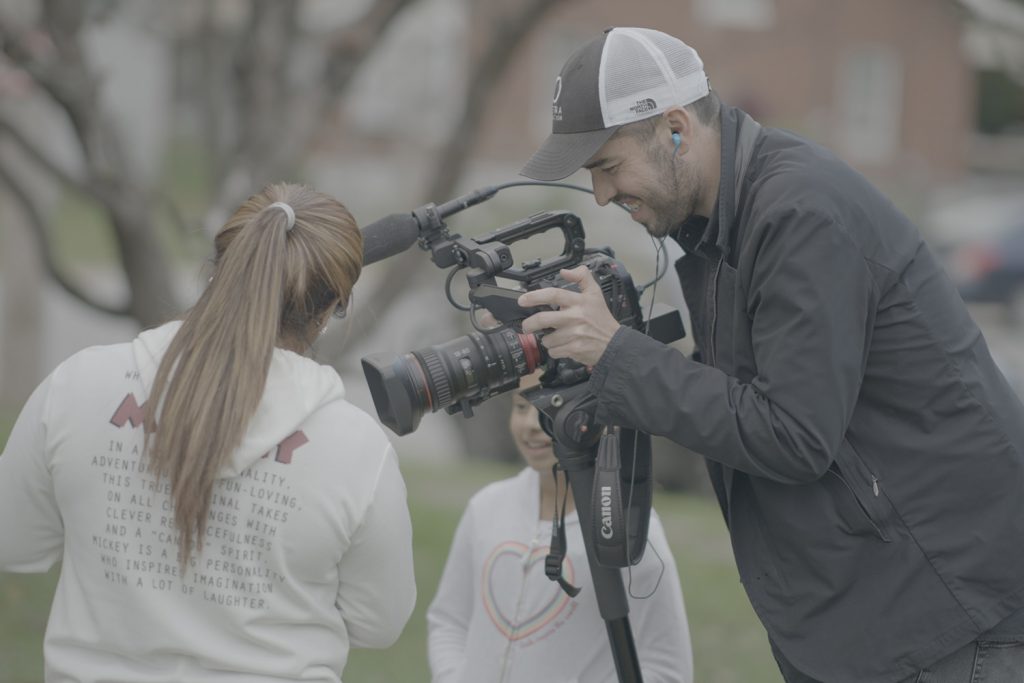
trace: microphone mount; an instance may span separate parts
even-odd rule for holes
[[[440,268],[466,264],[467,258],[465,254],[469,245],[461,242],[463,236],[450,233],[444,219],[450,216],[490,199],[503,189],[522,186],[560,187],[592,194],[591,190],[581,186],[564,183],[555,183],[532,181],[515,181],[506,183],[479,188],[438,205],[429,202],[411,211],[411,216],[415,221],[418,232],[417,243],[422,250],[430,252],[432,261]],[[399,252],[392,251],[379,256],[369,263]],[[403,250],[408,247],[400,244],[399,249]],[[366,235],[370,225],[363,228]]]
[[[422,250],[431,252],[431,259],[440,269],[465,263],[464,248],[469,245],[460,244],[461,235],[450,234],[444,219],[493,197],[504,186],[489,186],[478,189],[437,206],[431,202],[413,210],[412,214],[420,227],[420,236],[417,242]]]

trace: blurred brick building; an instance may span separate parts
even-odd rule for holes
[[[550,130],[549,104],[554,77],[571,51],[607,26],[632,25],[655,28],[680,37],[700,52],[712,85],[726,101],[742,107],[765,125],[784,127],[821,142],[892,191],[908,193],[959,178],[966,170],[975,99],[973,72],[962,48],[965,15],[956,3],[943,0],[689,0],[625,3],[608,0],[571,0],[554,12],[512,63],[490,104],[478,154],[484,158],[523,160]],[[474,3],[471,10],[479,17],[493,3]]]

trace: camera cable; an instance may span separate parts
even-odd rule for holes
[[[652,286],[651,295],[646,318],[648,328],[655,301],[657,284],[667,271],[668,259],[668,254],[664,244],[664,237],[656,239],[652,236],[652,242],[657,241],[655,260],[656,258],[655,278],[638,292],[641,297],[647,287]],[[666,568],[665,562],[656,548],[649,540],[645,539],[648,548],[654,551],[660,566],[658,577],[653,588],[645,595],[637,595],[633,593],[633,579],[632,564],[628,569],[628,582],[627,591],[629,596],[635,599],[647,599],[653,596],[659,587]],[[626,518],[626,529],[630,528],[629,521],[635,487],[636,473],[636,455],[639,442],[639,432],[634,430],[633,447],[633,454],[630,477],[630,485],[625,514]],[[631,551],[629,547],[630,539],[627,533],[626,538],[627,557],[631,557]],[[659,273],[662,253],[664,254],[665,270]],[[649,329],[644,329],[645,335]]]
[[[565,527],[566,506],[570,485],[567,471],[557,462],[551,466],[555,485],[555,508],[552,523],[552,536],[548,554],[545,561],[545,573],[550,580],[556,581],[566,594],[573,598],[579,594],[581,589],[568,582],[564,577],[562,571],[564,559],[567,553],[567,541]],[[559,509],[558,499],[561,489],[559,482],[559,472],[563,472],[565,479],[564,493],[561,494],[561,508]]]
[[[545,187],[554,187],[572,190],[594,195],[593,189],[571,183],[524,180],[522,181],[513,181],[486,187],[449,202],[438,208],[443,215],[448,215],[490,198],[503,189],[528,186]],[[647,288],[653,285],[665,275],[668,265],[668,255],[664,247],[664,237],[658,238],[651,236],[652,244],[657,240],[655,275],[653,279],[637,288],[638,295],[642,295]],[[614,204],[624,211],[630,213],[629,209],[620,202],[613,201]],[[665,256],[665,264],[662,270],[660,256],[663,252]],[[463,307],[459,310],[468,310]]]

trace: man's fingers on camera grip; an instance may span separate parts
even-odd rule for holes
[[[549,309],[563,308],[574,301],[574,297],[578,297],[579,293],[564,289],[554,288],[546,288],[525,293],[518,300],[519,305],[524,308]]]
[[[548,310],[537,313],[523,321],[523,331],[527,333],[532,333],[556,328],[559,321],[562,317],[561,311]]]

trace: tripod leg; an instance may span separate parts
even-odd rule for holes
[[[620,683],[642,683],[642,674],[628,617],[623,617],[619,619],[608,620],[606,624],[613,657]]]
[[[598,604],[600,613],[606,624],[612,653],[620,683],[642,683],[642,676],[628,615],[629,610],[621,570],[602,566],[598,563],[592,541],[593,521],[592,492],[594,473],[594,455],[563,451],[556,440],[555,452],[567,473],[579,518],[593,583],[593,588]]]

